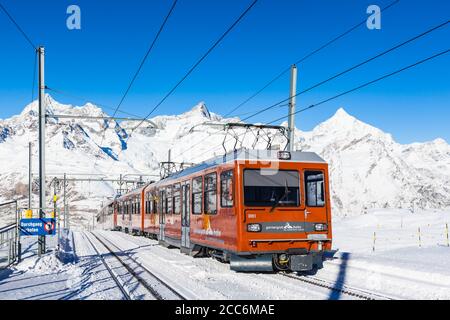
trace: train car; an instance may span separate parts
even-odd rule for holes
[[[116,199],[116,212],[117,210],[116,218],[115,229],[126,233],[130,233],[136,235],[142,235],[143,226],[144,220],[144,216],[142,211],[144,199],[144,192],[145,186],[123,195]]]
[[[116,203],[115,201],[110,201],[102,208],[97,216],[97,227],[98,229],[107,230],[114,230],[117,224],[117,220]]]
[[[272,271],[276,270],[307,271],[322,267],[324,253],[331,250],[332,240],[330,198],[327,163],[315,153],[266,150],[250,150],[242,149],[177,173],[165,179],[133,192],[120,198],[131,203],[141,203],[141,228],[136,231],[159,240],[162,245],[180,247],[181,251],[195,256],[208,255],[230,264],[232,269],[238,271]],[[119,209],[118,224],[122,223],[121,229],[127,231],[121,221]]]

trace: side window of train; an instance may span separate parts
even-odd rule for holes
[[[173,212],[173,189],[171,186],[166,189],[167,191],[166,197],[167,207],[167,214],[172,214]]]
[[[166,190],[163,189],[162,194],[162,210],[163,214],[167,214],[168,204],[167,199],[167,195]]]
[[[177,215],[181,214],[181,185],[179,184],[175,184],[173,188],[173,196],[174,214],[178,214]]]
[[[202,214],[203,191],[203,179],[202,177],[198,177],[193,180],[193,185],[192,183],[193,188],[192,193],[192,198],[193,214],[197,215]]]
[[[158,211],[157,199],[154,197],[152,201],[153,205],[152,212],[153,214],[157,214],[158,213],[157,209]]]
[[[211,174],[205,176],[205,213],[208,214],[213,215],[217,214],[217,176],[216,172]]]
[[[233,207],[233,171],[231,170],[229,171],[223,172],[221,175],[221,207],[228,208]]]
[[[137,210],[137,214],[139,214],[140,216],[141,212],[141,196],[138,197]]]
[[[310,207],[321,207],[325,206],[325,191],[324,187],[325,187],[324,173],[320,171],[305,171],[305,181],[306,187],[305,185],[306,195],[306,205]]]

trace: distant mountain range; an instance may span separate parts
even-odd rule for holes
[[[343,109],[339,109],[334,116],[309,132],[296,131],[295,146],[297,150],[316,152],[330,163],[332,209],[338,216],[363,214],[370,208],[445,209],[450,208],[450,145],[441,138],[431,142],[403,145],[395,142],[392,136],[351,116]],[[159,175],[159,162],[168,160],[168,149],[172,149],[172,161],[197,163],[223,153],[222,143],[226,137],[226,145],[231,149],[234,141],[216,126],[203,125],[207,123],[219,123],[238,122],[238,118],[226,119],[209,111],[204,103],[200,103],[189,111],[180,115],[155,117],[132,132],[137,123],[124,121],[120,123],[114,121],[49,118],[47,129],[47,174],[105,174],[117,179],[121,173],[152,175]],[[5,120],[0,120],[0,201],[26,197],[28,180],[28,142],[33,142],[34,156],[33,172],[37,172],[37,101],[26,107],[21,114]],[[80,226],[90,223],[93,215],[107,198],[113,196],[116,187],[106,182],[78,182],[69,184],[68,192],[72,221]],[[65,114],[91,116],[106,116],[105,112],[93,104],[77,107],[58,103],[50,96],[46,96],[48,114],[55,115]],[[253,147],[254,137],[244,135],[243,147]],[[276,136],[273,145],[282,144],[281,136]],[[263,138],[255,148],[264,148]],[[3,215],[3,221],[12,218]]]

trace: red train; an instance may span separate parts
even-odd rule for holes
[[[163,245],[177,247],[183,252],[195,256],[212,256],[224,262],[230,262],[231,268],[237,271],[272,271],[277,270],[306,271],[322,267],[324,252],[331,251],[332,243],[330,197],[327,162],[314,153],[247,150],[243,149],[208,161],[124,195],[109,203],[99,214],[98,221],[104,228],[123,231],[156,239]]]

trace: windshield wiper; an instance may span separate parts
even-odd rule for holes
[[[290,192],[288,187],[288,183],[286,178],[285,183],[285,191],[282,197],[280,197],[280,198],[272,207],[270,211],[271,214],[275,209],[281,202],[282,201],[287,197]]]

